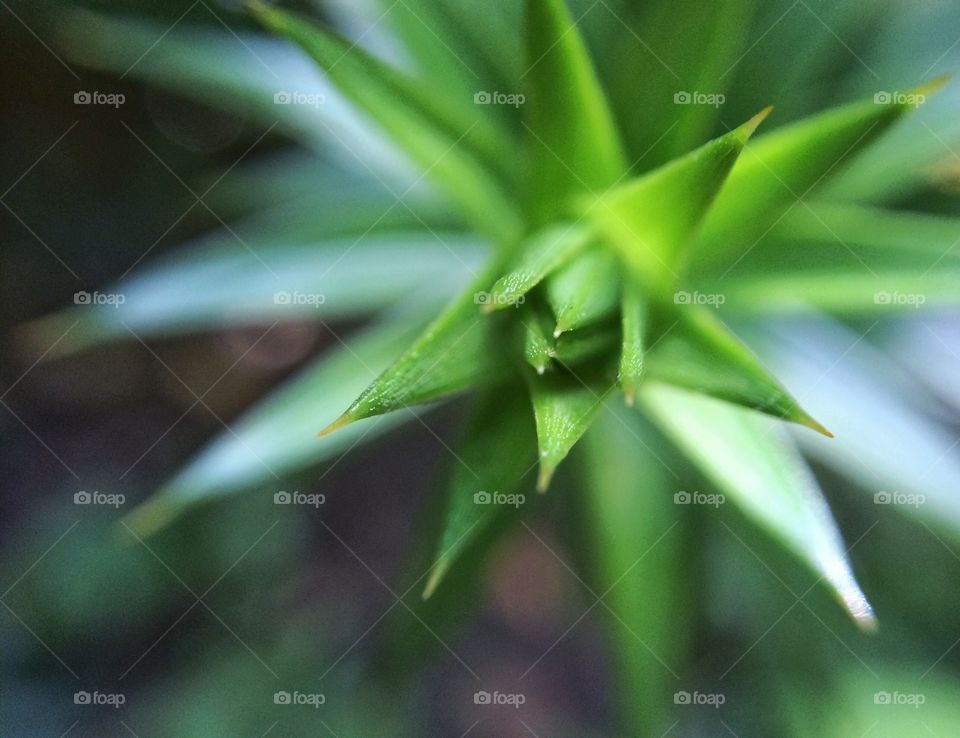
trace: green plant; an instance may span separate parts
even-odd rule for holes
[[[795,305],[854,316],[903,305],[876,296],[922,293],[929,302],[955,302],[958,265],[935,218],[892,212],[828,186],[851,160],[940,85],[938,81],[899,95],[848,104],[754,137],[770,109],[703,144],[718,115],[712,105],[687,104],[672,79],[617,79],[630,71],[614,70],[602,80],[563,0],[527,0],[520,34],[512,33],[514,4],[490,11],[498,47],[490,50],[452,6],[438,1],[426,25],[412,11],[399,26],[410,56],[429,66],[442,45],[464,63],[438,69],[431,87],[306,18],[259,4],[251,8],[261,24],[301,45],[347,99],[378,125],[437,188],[455,215],[429,201],[379,216],[348,232],[343,249],[319,253],[320,267],[280,286],[311,289],[310,282],[344,261],[353,264],[352,280],[325,290],[326,320],[383,312],[383,316],[252,412],[231,435],[219,439],[129,520],[136,530],[151,532],[191,503],[264,482],[266,468],[287,471],[350,448],[417,414],[402,411],[464,391],[477,393],[442,506],[442,531],[430,543],[423,591],[442,610],[446,588],[464,584],[457,567],[469,570],[503,528],[522,514],[523,505],[477,504],[478,492],[519,494],[537,463],[541,493],[582,436],[580,500],[557,500],[583,510],[584,535],[602,543],[593,562],[598,591],[612,591],[611,611],[649,639],[655,653],[680,650],[671,632],[683,596],[669,580],[654,588],[677,607],[649,611],[635,592],[616,588],[625,574],[656,580],[663,557],[680,556],[679,548],[655,549],[678,485],[665,435],[717,488],[826,581],[861,628],[873,627],[874,614],[851,570],[837,526],[781,419],[829,435],[754,355],[717,308],[745,317]],[[126,290],[161,295],[152,287],[175,283],[170,305],[132,328],[140,333],[161,323],[195,326],[216,318],[225,300],[242,293],[260,313],[278,285],[218,250],[203,255],[209,269],[233,275],[219,296],[198,258],[169,265]],[[685,59],[684,80],[695,80],[735,58],[746,2],[718,14],[719,25],[698,21],[715,46]],[[399,296],[466,274],[473,280],[437,317],[433,294],[392,309]],[[627,653],[621,666],[636,693],[645,690],[650,664]],[[116,312],[100,311],[85,342],[123,333]],[[869,244],[878,269],[850,267],[848,242]],[[291,273],[313,258],[312,244],[277,255]],[[921,277],[911,268],[925,242],[943,256]],[[794,258],[799,243],[820,247],[815,268]],[[647,114],[675,119],[669,128],[644,127]],[[500,105],[477,85],[477,77],[514,104]],[[398,221],[408,233],[403,241],[381,232]],[[44,329],[59,332],[72,315],[55,316]],[[308,432],[329,420],[321,443]],[[297,220],[285,219],[285,227],[303,239]],[[619,386],[630,412],[611,395]],[[357,366],[379,376],[369,385]],[[401,284],[391,280],[398,266],[405,265]]]

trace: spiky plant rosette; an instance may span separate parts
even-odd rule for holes
[[[703,143],[718,110],[671,80],[650,81],[650,99],[621,99],[636,79],[607,94],[576,22],[562,0],[526,0],[521,32],[492,7],[486,33],[519,38],[521,74],[509,74],[484,34],[451,10],[424,18],[403,14],[407,51],[429,69],[433,54],[444,60],[429,81],[384,61],[308,18],[259,3],[250,10],[266,28],[297,43],[322,68],[328,81],[420,169],[420,174],[385,212],[350,225],[338,251],[320,251],[287,215],[265,224],[304,245],[267,257],[284,285],[325,292],[324,321],[380,312],[380,319],[339,341],[340,346],[264,402],[209,447],[128,520],[135,530],[151,533],[190,504],[270,482],[270,477],[336,456],[426,412],[435,401],[469,391],[475,396],[442,506],[443,520],[419,582],[425,597],[438,596],[455,568],[485,551],[497,534],[530,505],[515,504],[534,476],[541,493],[582,438],[580,474],[590,526],[606,541],[596,554],[612,589],[661,538],[674,503],[690,503],[658,434],[668,437],[716,489],[801,559],[830,587],[861,627],[872,628],[875,616],[851,569],[837,525],[786,424],[830,436],[750,349],[726,316],[763,318],[786,309],[857,316],[900,306],[895,296],[922,292],[932,302],[954,302],[957,263],[944,247],[950,225],[833,195],[827,184],[942,83],[938,80],[908,92],[873,96],[758,134],[772,110],[767,107]],[[217,275],[232,278],[260,319],[269,309],[255,298],[275,293],[277,285],[219,251],[168,264],[121,287],[141,313],[85,312],[87,325],[70,339],[78,346],[130,331],[146,336],[163,324],[192,327],[222,320],[232,292],[218,295]],[[173,56],[143,62],[140,73],[200,97],[224,81],[199,64],[170,81],[156,71]],[[78,15],[78,35],[101,43],[111,29]],[[850,268],[850,244],[871,247],[874,268]],[[466,272],[471,282],[438,315],[436,305]],[[352,195],[348,189],[327,211],[350,220]],[[445,207],[419,199],[421,179],[441,194]],[[732,13],[715,32],[723,42],[743,20]],[[937,261],[922,276],[908,268],[924,253]],[[347,146],[350,156],[372,175],[365,150]],[[75,317],[72,313],[41,324],[51,334]],[[631,593],[620,590],[617,608],[641,608]],[[469,75],[442,55],[444,49],[468,67]],[[311,436],[325,422],[321,441]]]

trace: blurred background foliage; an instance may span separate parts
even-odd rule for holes
[[[617,564],[622,552],[582,544],[585,526],[603,541],[605,518],[579,490],[657,484],[639,450],[636,469],[606,467],[603,427],[580,450],[595,479],[560,478],[550,494],[564,505],[536,505],[486,560],[473,561],[480,597],[453,589],[424,606],[419,597],[437,522],[421,518],[452,462],[444,447],[461,435],[465,401],[430,413],[429,424],[377,425],[382,438],[338,459],[362,434],[346,435],[319,451],[312,434],[340,409],[319,378],[309,396],[289,395],[283,429],[300,442],[278,438],[275,427],[249,431],[254,444],[281,444],[291,469],[278,481],[235,444],[190,474],[217,494],[148,539],[138,538],[111,508],[73,506],[78,489],[125,494],[125,512],[165,485],[192,455],[273,388],[339,346],[337,335],[363,324],[369,304],[424,318],[458,286],[486,250],[378,134],[341,100],[299,50],[262,32],[236,2],[57,2],[3,3],[3,235],[3,505],[2,724],[5,735],[497,735],[584,736],[617,734],[616,686],[648,669],[649,677],[627,685],[641,705],[657,704],[657,735],[960,735],[959,502],[957,452],[960,326],[950,312],[849,320],[845,325],[802,314],[741,326],[761,355],[845,445],[801,435],[881,623],[877,635],[860,635],[810,574],[734,510],[621,503],[643,537],[675,519],[675,534],[603,606],[578,573]],[[605,83],[624,92],[612,99],[630,146],[649,150],[644,170],[731,128],[770,103],[778,124],[881,90],[905,89],[958,65],[960,10],[953,2],[862,1],[630,2],[571,2]],[[829,185],[841,198],[956,217],[960,96],[954,83]],[[439,38],[423,38],[423,58],[409,58],[398,39],[420,32],[413,12],[477,21],[503,52],[489,77],[510,80],[519,66],[518,4],[369,2],[284,3],[321,17],[382,58],[426,71],[437,86],[462,84],[463,70]],[[393,247],[408,233],[405,261],[377,272],[374,257],[346,263],[338,315],[273,311],[260,267],[244,243],[289,279],[309,287],[343,251],[315,252],[318,240],[349,244],[413,185],[368,236]],[[86,321],[53,349],[54,356],[113,336],[82,353],[35,363],[70,323],[53,323],[27,333],[22,326],[71,303],[77,289],[100,289],[119,280],[141,312]],[[664,71],[725,42],[727,62],[690,85],[723,79],[727,98],[716,122],[691,116],[674,127],[676,80]],[[652,650],[673,655],[666,667],[650,659],[613,611],[647,616]],[[929,500],[915,511],[873,504],[872,494],[887,489],[922,491]],[[325,493],[323,509],[274,506],[271,495],[282,488]],[[522,711],[474,705],[479,686],[527,696]],[[317,90],[328,97],[321,108],[273,105],[276,89]],[[125,694],[122,710],[74,705],[77,690]],[[123,92],[122,109],[72,104],[78,90]],[[679,689],[725,694],[723,708],[675,706]],[[405,338],[387,330],[370,340],[371,362],[392,357]],[[325,694],[323,707],[274,705],[278,690]],[[924,694],[923,706],[876,706],[877,692]],[[408,235],[426,223],[458,252]],[[631,117],[630,89],[648,96],[644,118]],[[785,249],[778,256],[816,264],[815,234],[809,252]],[[203,266],[230,261],[230,280],[213,280]],[[624,417],[642,437],[661,443],[641,420]],[[371,294],[357,295],[350,274],[367,276]],[[960,239],[949,220],[929,239]],[[621,649],[640,662],[623,673]],[[859,417],[831,411],[856,402]],[[710,488],[694,476],[687,489]]]

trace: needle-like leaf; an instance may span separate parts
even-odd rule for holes
[[[760,137],[748,147],[731,172],[727,185],[720,194],[703,227],[701,237],[696,245],[696,254],[706,257],[747,248],[777,220],[784,208],[807,196],[810,190],[839,169],[842,164],[872,141],[913,107],[908,101],[930,94],[944,83],[945,79],[937,79],[891,102],[862,101],[822,113]]]
[[[543,374],[556,354],[554,339],[551,334],[552,328],[549,312],[545,307],[537,303],[528,303],[523,305],[519,313],[523,336],[523,354],[525,359],[539,374]]]
[[[630,279],[624,281],[621,311],[622,344],[618,377],[627,404],[632,406],[638,388],[644,373],[645,356],[648,328],[648,314],[647,307],[639,286],[634,280]]]
[[[830,585],[859,627],[867,631],[876,626],[873,611],[853,574],[837,526],[811,472],[806,466],[786,432],[772,420],[727,403],[654,382],[646,382],[640,396],[653,418],[702,471],[747,514],[801,558]]]
[[[510,361],[496,335],[505,329],[496,316],[483,315],[479,308],[484,294],[479,288],[488,285],[499,265],[494,264],[427,328],[425,332],[332,423],[320,432],[323,436],[357,420],[389,412],[432,400],[483,384],[488,384],[503,378],[511,371]]]
[[[540,463],[540,471],[537,483],[537,490],[545,493],[555,470],[587,429],[595,415],[602,406],[612,384],[602,372],[591,373],[577,376],[567,372],[557,372],[543,375],[527,372],[528,380],[536,424]]]
[[[615,310],[619,296],[618,260],[609,250],[598,246],[588,250],[550,276],[546,282],[546,292],[547,300],[556,318],[555,336],[599,321]]]
[[[733,131],[708,143],[685,156],[613,189],[592,201],[588,198],[583,199],[590,216],[598,222],[613,244],[647,285],[668,287],[677,277],[683,250],[695,229],[705,216],[749,138],[772,109],[767,108]]]
[[[721,321],[710,313],[708,308],[689,306],[680,311],[678,322],[661,339],[649,353],[647,371],[650,377],[766,413],[780,419],[791,421],[811,428],[822,434],[832,437],[831,433],[804,411],[799,405],[759,361]]]

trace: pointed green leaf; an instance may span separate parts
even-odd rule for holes
[[[516,383],[485,392],[479,397],[464,436],[464,443],[457,451],[457,459],[449,486],[444,528],[434,562],[423,596],[430,597],[460,555],[489,525],[502,516],[517,514],[525,502],[520,486],[521,479],[536,461],[536,437],[526,395],[521,384]]]
[[[344,94],[376,120],[383,128],[451,197],[474,226],[500,239],[510,239],[518,230],[517,211],[504,192],[511,187],[509,168],[501,153],[509,144],[479,111],[468,112],[465,101],[461,106],[435,94],[423,84],[369,55],[357,46],[302,16],[258,3],[250,6],[253,13],[266,27],[295,41],[326,71],[331,80]]]
[[[696,247],[697,254],[705,257],[747,248],[779,217],[783,209],[807,195],[812,188],[837,171],[842,164],[866,146],[913,107],[909,102],[910,94],[891,102],[863,101],[825,112],[760,137],[748,147],[731,172],[727,185],[720,194],[703,227],[703,231]],[[928,95],[943,83],[937,80],[914,91],[913,95]]]
[[[622,345],[618,377],[627,405],[633,405],[636,393],[644,374],[644,370],[648,322],[647,306],[639,287],[632,279],[624,281],[621,308]]]
[[[611,388],[611,383],[600,372],[577,377],[564,371],[540,376],[528,371],[528,379],[536,423],[540,463],[540,471],[537,484],[538,491],[546,491],[555,470],[587,429]]]
[[[551,334],[552,328],[549,312],[541,305],[534,303],[525,303],[520,311],[519,318],[522,325],[524,358],[539,374],[543,374],[556,354],[554,342]]]
[[[654,382],[646,382],[639,396],[653,418],[702,471],[748,515],[802,559],[829,584],[859,626],[867,631],[875,626],[873,611],[853,574],[836,524],[812,474],[803,461],[786,432],[776,421],[723,402]]]
[[[617,247],[626,261],[649,286],[669,285],[677,277],[684,248],[716,197],[748,139],[771,111],[767,108],[733,131],[662,167],[615,188],[592,201],[588,198],[583,199],[591,217],[601,225],[613,245]]]
[[[610,642],[609,654],[617,676],[611,696],[621,721],[617,735],[662,735],[664,721],[689,649],[693,599],[685,572],[688,539],[682,517],[683,510],[672,503],[677,486],[660,459],[648,449],[657,447],[659,440],[637,416],[616,403],[597,417],[583,439],[582,448],[583,489],[577,497],[586,513],[580,533],[587,531],[593,590],[602,597]]]
[[[491,316],[482,314],[479,307],[485,294],[477,288],[488,284],[500,264],[493,264],[449,307],[425,331],[392,365],[361,393],[343,414],[320,433],[324,435],[360,419],[382,414],[432,400],[477,386],[494,382],[510,373],[511,365],[497,336],[503,332],[502,315]]]
[[[374,439],[406,420],[408,416],[396,415],[356,426],[332,437],[316,439],[317,417],[331,416],[365,385],[376,371],[382,370],[425,320],[425,314],[400,316],[349,338],[349,347],[339,347],[322,356],[259,403],[210,443],[154,496],[131,513],[126,522],[143,534],[151,533],[168,523],[190,505],[255,487],[275,483],[284,475],[331,458],[360,443]]]
[[[546,282],[546,292],[547,300],[556,318],[555,337],[562,333],[597,322],[615,310],[619,296],[619,263],[613,254],[601,247],[595,247],[576,257],[569,263],[550,276]]]
[[[647,369],[649,377],[766,413],[780,419],[791,421],[811,428],[827,436],[833,435],[806,413],[760,362],[721,321],[705,308],[690,306],[682,310],[677,323],[669,330],[649,353]]]
[[[573,224],[561,224],[548,227],[533,235],[521,245],[522,252],[517,262],[509,272],[498,280],[491,289],[490,298],[485,308],[490,311],[515,305],[518,300],[544,279],[547,275],[571,260],[574,256],[586,247],[592,235],[590,228],[585,225]]]
[[[525,24],[527,55],[524,79],[526,83],[525,122],[529,135],[530,162],[527,168],[535,174],[531,183],[531,209],[535,218],[547,222],[564,213],[571,194],[606,188],[627,170],[619,137],[602,88],[597,78],[584,41],[563,0],[527,0]]]

